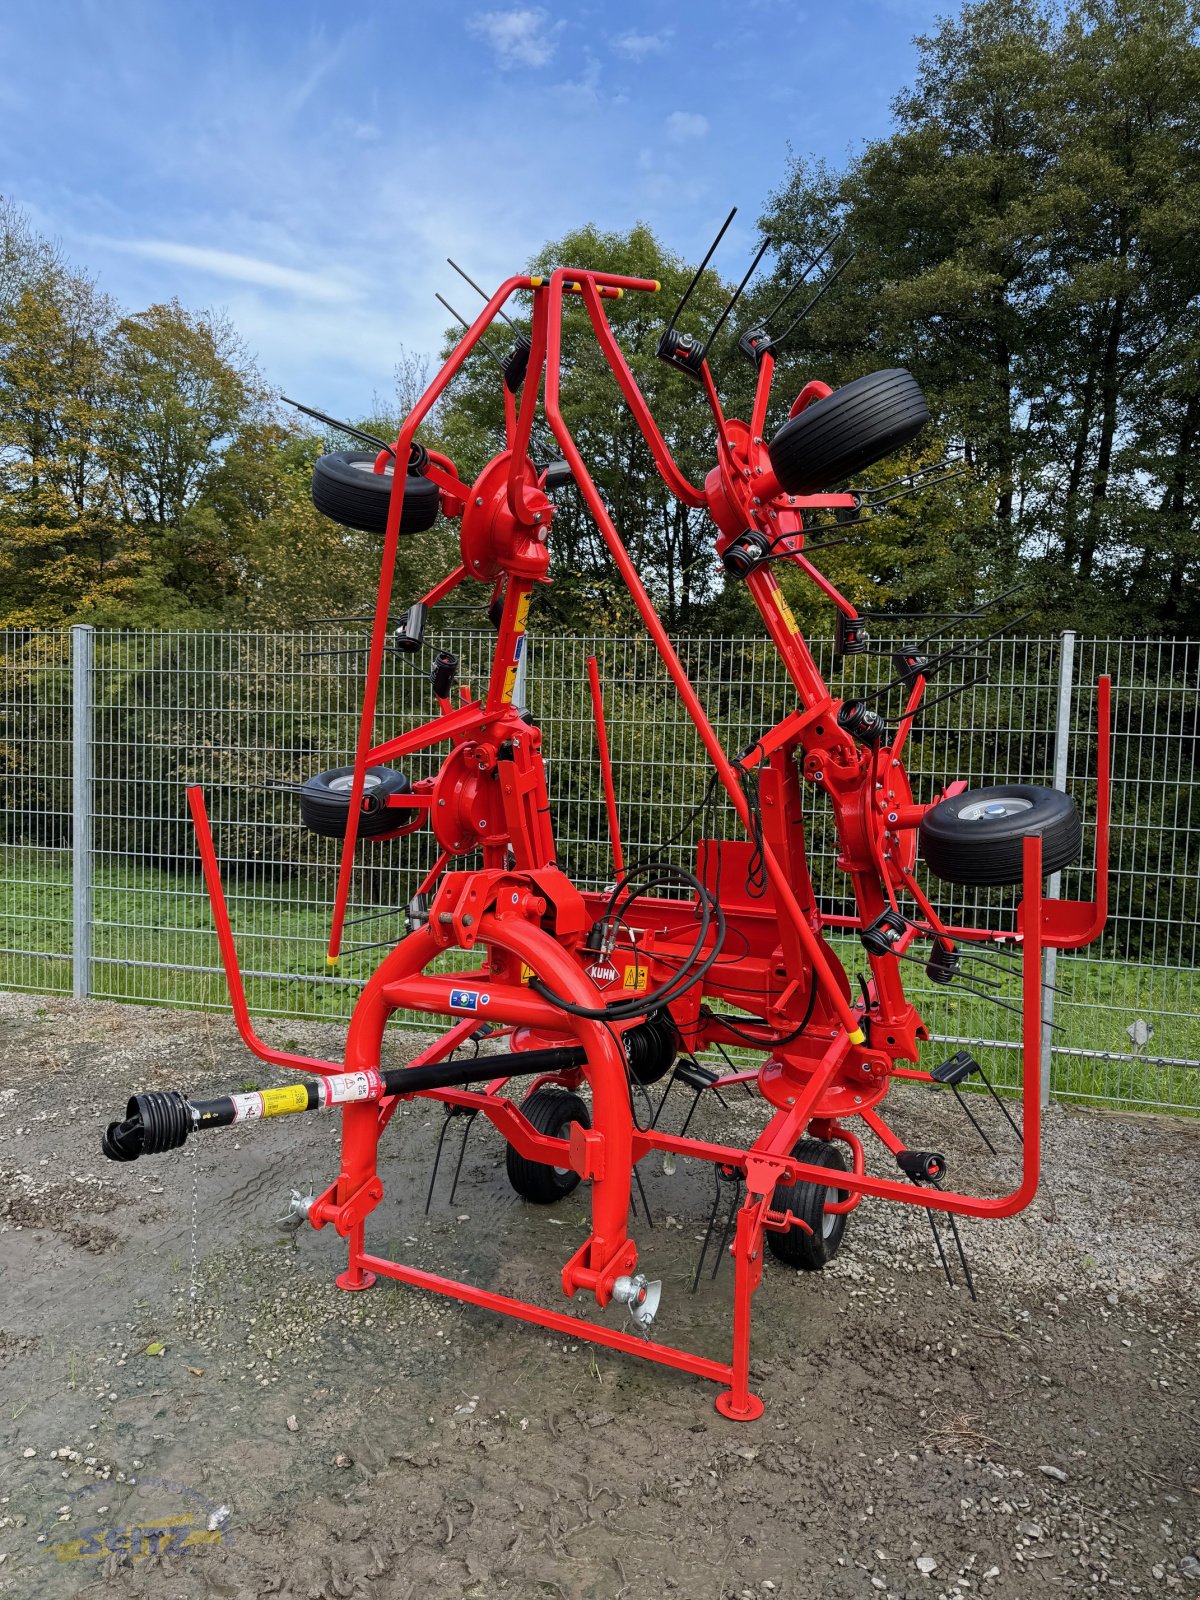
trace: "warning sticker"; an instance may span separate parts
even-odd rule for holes
[[[258,1092],[232,1095],[235,1122],[245,1121],[308,1110],[308,1092],[305,1085],[297,1084],[273,1088]]]
[[[319,1082],[320,1100],[322,1107],[371,1099],[377,1097],[382,1088],[380,1076],[374,1069],[351,1073],[335,1075]]]
[[[307,1110],[308,1106],[308,1090],[304,1084],[299,1083],[282,1087],[271,1088],[261,1092],[262,1116],[269,1116],[292,1113]]]
[[[522,962],[520,970],[520,982],[527,985],[536,975],[534,970],[528,963]]]
[[[773,591],[773,598],[782,619],[789,632],[793,634],[799,634],[799,625],[790,608],[781,588],[776,587]]]
[[[622,986],[626,992],[637,993],[645,992],[649,986],[649,967],[635,963],[625,969]]]
[[[519,665],[523,654],[525,639],[523,635],[517,638],[514,656],[514,663],[507,668],[503,692],[503,700],[511,703],[515,688]]]

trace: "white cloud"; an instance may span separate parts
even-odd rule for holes
[[[677,111],[670,114],[666,120],[668,136],[673,142],[680,143],[704,137],[709,129],[709,122],[703,115],[696,113]]]
[[[643,34],[631,31],[616,38],[613,42],[613,48],[637,62],[665,51],[674,32],[668,29],[657,33]]]
[[[308,299],[324,301],[345,301],[349,292],[345,283],[323,275],[289,268],[270,261],[231,252],[165,240],[104,238],[95,241],[120,252],[171,263],[224,279],[284,290]]]
[[[480,13],[468,19],[469,29],[487,40],[495,52],[499,65],[505,69],[521,66],[540,67],[548,64],[555,52],[556,40],[554,36],[563,24],[550,24],[546,11],[539,7]]]

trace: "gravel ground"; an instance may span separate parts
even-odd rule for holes
[[[1195,1235],[1200,1126],[1055,1109],[1048,1120],[1045,1181],[1035,1206],[1011,1222],[962,1225],[980,1298],[945,1284],[925,1217],[867,1202],[852,1219],[842,1253],[823,1275],[796,1275],[771,1262],[755,1302],[754,1380],[768,1407],[757,1423],[730,1425],[712,1410],[712,1385],[390,1284],[349,1296],[332,1286],[344,1249],[331,1230],[293,1234],[279,1225],[291,1188],[321,1187],[336,1172],[336,1119],[292,1118],[192,1141],[183,1152],[118,1169],[100,1159],[97,1134],[135,1088],[178,1086],[202,1095],[280,1080],[247,1055],[226,1018],[4,994],[0,1005],[0,1595],[399,1597],[420,1595],[590,1597],[988,1597],[1200,1593],[1200,1471],[1196,1403],[1200,1286]],[[507,1189],[499,1136],[476,1128],[453,1209],[447,1203],[455,1134],[429,1218],[421,1210],[441,1109],[421,1101],[395,1119],[384,1143],[385,1200],[367,1227],[371,1248],[555,1305],[557,1272],[586,1227],[579,1194],[553,1209],[524,1206]],[[674,1174],[643,1164],[657,1229],[635,1226],[646,1271],[665,1280],[657,1337],[724,1356],[732,1273],[686,1293],[713,1190],[708,1171],[682,1160]],[[945,1098],[905,1085],[888,1106],[913,1143],[947,1150],[953,1177],[993,1192],[1012,1183],[1013,1147],[991,1159]],[[693,1123],[716,1137],[745,1137],[762,1112],[747,1100],[727,1113],[707,1103]],[[319,1054],[339,1053],[340,1029],[273,1024],[271,1038]],[[415,1041],[398,1035],[389,1046],[400,1061]]]

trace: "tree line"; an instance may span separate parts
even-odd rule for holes
[[[826,556],[828,573],[859,603],[892,610],[966,604],[1022,579],[1042,624],[1184,636],[1200,632],[1197,502],[1200,476],[1200,68],[1197,5],[1188,0],[1093,0],[1073,5],[981,0],[919,40],[915,80],[894,100],[892,130],[835,168],[794,156],[759,218],[772,262],[714,346],[712,362],[728,410],[744,416],[754,375],[735,342],[808,269],[813,291],[838,274],[781,351],[772,430],[808,376],[839,384],[880,366],[907,365],[925,388],[934,421],[911,453],[874,469],[874,482],[952,454],[970,471],[846,533]],[[0,201],[0,625],[295,626],[308,618],[358,613],[373,595],[377,542],[328,523],[309,502],[310,466],[320,450],[351,445],[288,414],[225,317],[172,302],[129,314],[33,229],[16,206]],[[564,326],[563,412],[670,627],[719,634],[754,625],[741,588],[716,565],[707,520],[669,497],[577,306]],[[659,332],[692,270],[641,224],[625,234],[586,227],[541,247],[528,267],[593,266],[661,279],[660,296],[631,295],[609,307],[622,346],[685,473],[700,482],[714,459],[713,429],[696,388],[653,356]],[[543,626],[617,628],[630,623],[630,607],[579,496],[558,493],[552,586],[539,598]],[[424,432],[470,475],[502,444],[500,377],[491,355],[469,359]],[[395,603],[405,605],[457,559],[450,528],[403,545]],[[367,401],[357,422],[391,431],[423,385],[422,362],[402,354],[393,398]],[[704,274],[681,325],[699,333],[711,327],[740,265]],[[812,593],[791,577],[788,590],[812,621]],[[558,454],[552,439],[536,434],[537,460]]]

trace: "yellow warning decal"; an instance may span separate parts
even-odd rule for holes
[[[302,1083],[282,1087],[272,1088],[261,1091],[262,1113],[264,1117],[303,1111],[308,1108],[308,1090]]]
[[[799,634],[799,625],[790,608],[781,588],[777,587],[773,591],[774,600],[783,621],[789,632],[793,634]]]
[[[527,591],[519,598],[514,618],[514,630],[519,633],[524,632],[531,600],[531,591]]]
[[[625,970],[622,982],[622,989],[627,992],[639,993],[647,991],[649,984],[649,970],[647,966],[635,964],[628,966]]]
[[[518,666],[514,664],[507,669],[501,698],[507,703],[511,703],[515,689]]]
[[[535,971],[528,963],[522,962],[520,972],[520,982],[527,985],[535,975]]]

